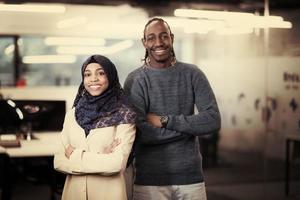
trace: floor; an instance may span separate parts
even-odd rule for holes
[[[284,180],[285,176],[285,166],[283,161],[275,160],[265,160],[262,155],[256,154],[241,153],[229,151],[223,151],[220,155],[217,166],[208,167],[204,170],[207,189],[207,195],[209,200],[287,200],[300,199],[300,163],[294,163],[291,167],[290,195],[287,197],[285,194],[285,184]]]
[[[291,176],[292,180],[290,189],[291,193],[290,197],[286,197],[284,191],[284,161],[272,160],[265,161],[263,157],[259,155],[226,151],[222,151],[219,155],[217,164],[207,164],[204,170],[205,176],[208,200],[289,200],[300,199],[300,162],[296,163],[291,166]],[[37,181],[36,179],[25,176],[16,181],[16,185],[13,192],[12,200],[39,200],[50,199],[50,188],[44,182],[46,181]],[[58,195],[56,199],[60,199]]]

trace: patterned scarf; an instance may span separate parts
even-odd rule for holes
[[[106,127],[122,124],[131,123],[135,123],[136,113],[132,109],[129,104],[126,98],[119,82],[117,71],[115,65],[107,58],[103,56],[99,55],[93,55],[86,60],[83,64],[81,69],[82,81],[79,87],[77,95],[74,101],[73,107],[75,107],[75,117],[77,122],[85,131],[86,135],[88,135],[91,129]],[[98,96],[92,96],[85,90],[83,82],[84,76],[84,71],[89,63],[97,63],[102,66],[102,67],[105,72],[109,82],[109,87],[103,93]]]

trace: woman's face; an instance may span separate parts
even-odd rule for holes
[[[86,66],[84,73],[84,86],[87,91],[93,96],[97,96],[101,94],[108,88],[109,84],[109,82],[105,72],[101,65],[100,65],[97,63],[91,63]]]

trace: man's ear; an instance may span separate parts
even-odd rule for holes
[[[146,42],[144,38],[141,38],[142,43],[145,48],[146,48],[146,46],[145,42]]]

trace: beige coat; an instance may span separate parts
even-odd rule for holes
[[[73,109],[66,114],[64,125],[61,135],[61,144],[58,152],[54,158],[54,167],[56,170],[67,174],[62,197],[63,200],[122,200],[126,199],[126,188],[123,173],[135,136],[135,125],[131,124],[123,124],[115,126],[94,129],[90,131],[89,135],[86,137],[83,129],[78,124],[75,119],[75,109]],[[114,152],[109,154],[103,154],[103,149],[112,142],[114,138],[120,138],[121,142],[116,148]],[[76,148],[75,149],[69,159],[65,156],[65,149],[69,144]]]

